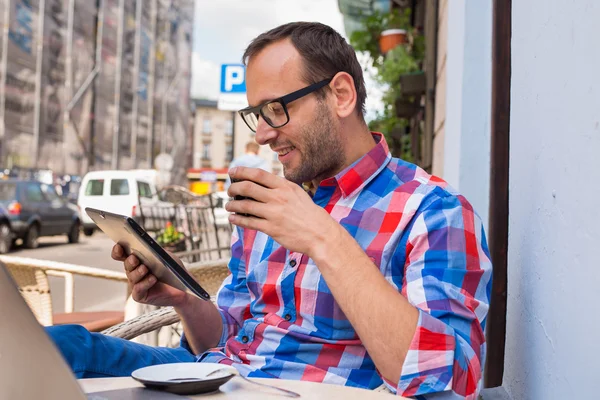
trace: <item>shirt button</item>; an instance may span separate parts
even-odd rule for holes
[[[291,260],[290,259],[289,264],[292,268],[296,266],[297,262],[295,260]]]
[[[243,336],[241,339],[243,343],[248,343],[249,339],[248,336]]]
[[[292,318],[290,314],[286,314],[284,317],[286,321],[290,321]]]

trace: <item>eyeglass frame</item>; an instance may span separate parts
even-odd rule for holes
[[[265,122],[274,129],[280,128],[289,123],[290,117],[287,106],[290,103],[308,95],[328,85],[333,79],[335,76],[312,84],[288,94],[275,99],[266,101],[256,106],[251,107],[247,107],[238,111],[239,114],[244,122],[252,132],[256,133],[256,129],[253,129],[247,121],[244,116],[252,113],[260,115]],[[274,126],[270,123],[268,118],[265,118],[262,112],[262,108],[267,105],[276,102],[280,103],[285,113],[287,119],[285,123],[277,126]]]

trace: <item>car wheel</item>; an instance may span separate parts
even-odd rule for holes
[[[24,239],[24,243],[25,247],[30,249],[34,249],[39,247],[39,226],[36,224],[32,224],[26,234]]]
[[[80,232],[80,224],[77,220],[71,228],[71,229],[68,235],[68,239],[69,243],[77,243],[79,242]]]
[[[12,236],[10,228],[8,224],[6,223],[1,223],[0,226],[0,254],[5,254],[9,252],[12,246]]]
[[[94,232],[94,229],[92,228],[84,228],[83,231],[84,235],[90,237],[88,236],[92,236]]]

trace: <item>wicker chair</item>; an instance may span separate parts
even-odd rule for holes
[[[29,258],[9,256],[0,256],[0,261],[5,263],[25,300],[39,322],[45,326],[67,323],[79,323],[91,331],[99,331],[117,323],[123,321],[123,312],[103,312],[73,313],[74,303],[74,275],[79,275],[127,283],[127,279],[125,273],[78,265]],[[57,276],[65,279],[65,313],[53,314],[53,310],[48,276]],[[125,299],[125,289],[123,293]]]

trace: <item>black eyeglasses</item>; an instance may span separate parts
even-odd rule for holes
[[[257,106],[245,108],[239,111],[241,117],[252,132],[256,132],[259,116],[263,118],[272,128],[279,128],[287,124],[290,119],[287,107],[288,104],[320,89],[329,84],[333,77],[313,84],[276,99],[268,101]]]

